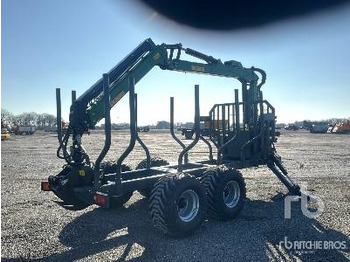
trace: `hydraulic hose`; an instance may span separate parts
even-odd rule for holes
[[[262,76],[261,81],[258,85],[257,87],[260,92],[260,90],[263,84],[265,84],[266,80],[266,72],[263,70],[259,68],[252,67],[252,70],[255,72],[257,72]]]

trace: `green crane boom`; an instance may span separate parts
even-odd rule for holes
[[[265,71],[255,68],[244,68],[241,63],[233,60],[224,62],[189,48],[183,48],[181,44],[166,45],[168,44],[155,45],[151,39],[146,39],[117,65],[108,72],[110,103],[110,109],[129,91],[128,79],[133,79],[137,84],[153,67],[157,66],[163,70],[186,72],[233,78],[238,79],[242,84],[242,95],[244,104],[243,109],[244,119],[246,119],[247,128],[253,127],[258,118],[258,101],[262,100],[262,94],[260,89],[265,80]],[[93,129],[98,122],[105,117],[105,108],[103,94],[103,79],[100,79],[74,102],[71,107],[70,114],[70,122],[67,133],[61,141],[57,154],[61,158],[65,159],[67,163],[78,163],[89,162],[89,158],[85,151],[81,145],[81,138],[84,133],[90,129]],[[194,57],[204,62],[197,62],[182,60],[181,56],[183,52],[190,56]],[[69,154],[67,148],[68,141],[71,133],[73,136],[73,149]],[[258,82],[259,78],[256,72],[263,76],[259,85]],[[59,155],[62,149],[63,156]]]
[[[182,50],[191,55],[195,52],[197,58],[205,59],[207,56],[191,49],[183,49],[181,45],[170,45],[163,44],[159,45],[154,45],[154,48],[142,55],[132,63],[128,65],[127,69],[110,84],[111,109],[128,91],[128,84],[127,80],[130,76],[135,79],[135,83],[139,82],[153,67],[158,66],[162,69],[165,70],[197,73],[225,77],[235,78],[244,83],[250,83],[249,96],[253,102],[258,99],[257,84],[258,78],[253,69],[244,68],[239,62],[234,61],[230,61],[223,63],[219,60],[208,61],[207,63],[203,63],[181,60],[180,57]],[[88,128],[93,128],[97,122],[104,118],[103,94],[101,93],[91,101],[89,101],[89,105],[86,111],[88,118]],[[173,58],[174,51],[178,52],[177,57]],[[152,41],[149,39],[145,41]]]

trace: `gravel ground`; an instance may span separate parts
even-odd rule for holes
[[[53,134],[37,132],[34,136],[17,136],[8,141],[1,142],[1,200],[1,253],[3,261],[41,260],[46,261],[120,261],[129,260],[164,261],[285,261],[293,260],[314,261],[349,261],[350,211],[350,136],[324,134],[318,135],[305,132],[283,132],[277,144],[277,149],[290,173],[291,177],[298,183],[308,183],[308,191],[322,199],[325,205],[324,212],[316,219],[310,219],[302,215],[299,203],[292,203],[292,219],[284,219],[284,202],[279,192],[285,193],[286,189],[266,167],[242,170],[247,186],[247,199],[243,210],[236,220],[228,222],[209,220],[192,236],[184,239],[174,239],[165,236],[153,229],[148,214],[147,200],[136,192],[123,209],[109,210],[93,206],[81,211],[67,211],[53,202],[57,198],[51,193],[40,192],[40,182],[52,174],[58,173],[64,163],[56,157],[57,138]],[[153,153],[170,161],[176,161],[177,154],[180,150],[168,133],[141,133],[141,137],[148,145]],[[284,245],[279,244],[286,239],[290,241],[324,241],[321,243],[337,243],[345,241],[346,249],[313,249],[300,252],[296,249],[289,249]],[[89,136],[84,137],[84,143],[92,158],[96,159],[103,142],[103,132],[94,132]],[[109,160],[115,159],[127,145],[128,132],[113,132],[113,147],[107,156]],[[133,167],[144,158],[141,150],[139,146],[128,158],[125,162]],[[193,160],[205,158],[207,150],[204,144],[200,143],[189,157]]]

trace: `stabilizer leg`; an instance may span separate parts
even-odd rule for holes
[[[273,155],[267,165],[271,170],[287,188],[288,189],[290,194],[295,195],[301,195],[300,187],[294,183],[290,177],[289,178],[288,173],[287,171],[281,162],[280,158],[275,155]]]

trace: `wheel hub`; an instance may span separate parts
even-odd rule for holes
[[[193,220],[196,216],[198,212],[199,208],[199,197],[197,193],[194,190],[188,189],[181,194],[179,200],[177,204],[177,208],[179,217],[183,222],[189,222]]]
[[[226,185],[223,192],[223,198],[224,202],[227,207],[232,208],[236,206],[240,198],[240,188],[238,182],[234,181],[229,181]]]

